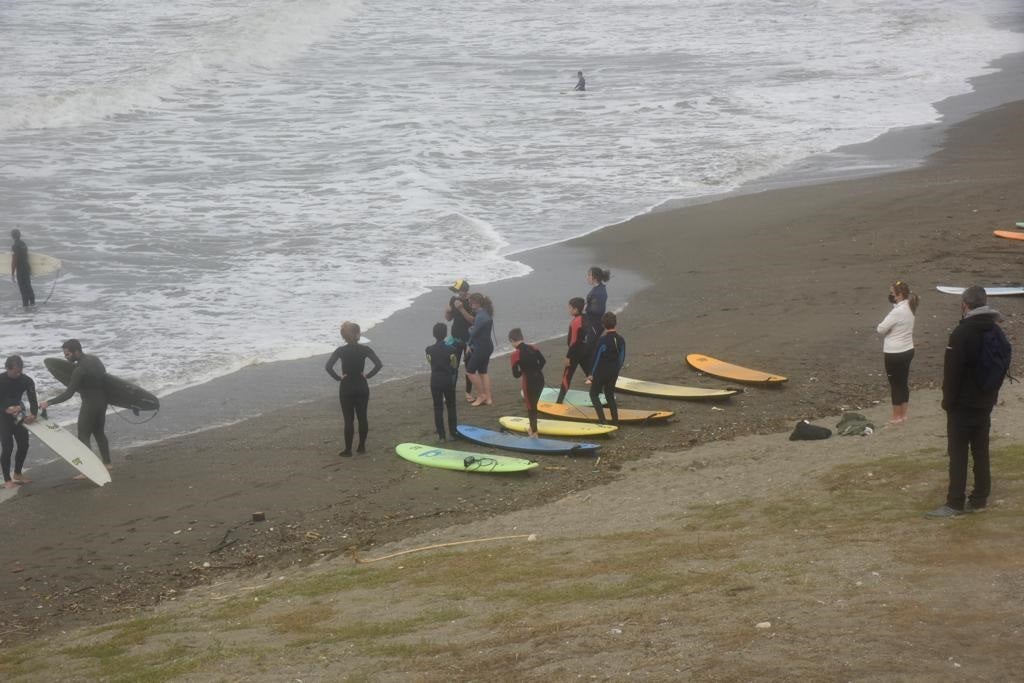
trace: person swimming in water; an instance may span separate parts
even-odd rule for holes
[[[574,88],[574,91],[586,91],[586,82],[582,71],[577,71],[577,82]]]

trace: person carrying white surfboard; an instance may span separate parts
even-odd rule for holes
[[[108,404],[103,378],[107,375],[104,364],[97,356],[84,354],[80,341],[76,339],[69,339],[61,346],[65,358],[76,365],[65,391],[57,396],[41,403],[40,408],[45,411],[49,406],[65,402],[76,393],[80,393],[81,403],[77,425],[77,436],[82,443],[90,447],[91,439],[95,439],[102,460],[107,469],[112,469],[108,440],[105,431],[105,420]]]
[[[31,282],[31,270],[28,247],[22,239],[20,230],[14,228],[10,233],[13,241],[12,246],[11,269],[12,281],[18,285],[21,295],[24,309],[35,305],[35,297]]]
[[[20,356],[14,355],[7,358],[5,362],[5,371],[0,377],[0,446],[0,460],[5,488],[13,488],[31,481],[22,475],[22,469],[27,456],[29,445],[28,429],[17,419],[24,409],[22,401],[26,394],[29,404],[29,414],[24,416],[24,422],[30,424],[35,421],[39,408],[36,395],[35,384],[31,377],[23,373],[24,364]],[[11,458],[16,442],[17,450],[15,455],[13,477],[11,471]]]

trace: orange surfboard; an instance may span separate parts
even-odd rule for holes
[[[564,419],[586,421],[597,421],[598,417],[594,408],[563,403],[562,404],[540,401],[538,405],[538,412]],[[619,408],[618,413],[618,422],[623,423],[637,423],[666,420],[674,414],[672,411],[625,409]],[[604,408],[605,420],[611,420],[609,408]]]
[[[992,233],[998,237],[1015,240],[1024,240],[1024,232],[1003,230],[996,230]]]
[[[747,368],[726,362],[701,354],[688,354],[685,361],[695,369],[706,374],[725,379],[742,382],[760,384],[777,385],[787,381],[786,377]]]

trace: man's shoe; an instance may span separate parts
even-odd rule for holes
[[[966,513],[962,510],[955,509],[948,505],[944,505],[925,514],[925,518],[951,518],[963,516]]]
[[[965,511],[974,513],[983,512],[987,510],[987,501],[977,501],[967,500],[965,507]]]

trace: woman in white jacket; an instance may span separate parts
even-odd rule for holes
[[[891,390],[892,410],[891,424],[900,424],[906,421],[909,402],[909,370],[914,354],[913,334],[915,315],[919,300],[918,296],[910,291],[909,285],[897,279],[890,287],[889,300],[893,305],[891,310],[877,327],[877,331],[883,338],[884,366]]]

